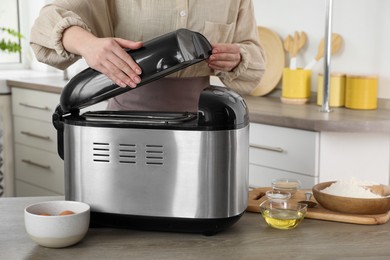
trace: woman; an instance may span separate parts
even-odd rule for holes
[[[249,94],[258,84],[264,72],[264,56],[258,40],[257,27],[251,0],[145,0],[57,0],[42,9],[32,28],[31,35],[31,45],[38,60],[63,70],[83,56],[89,66],[103,73],[120,86],[134,88],[140,81],[141,69],[122,48],[139,49],[143,42],[180,28],[185,28],[202,33],[212,44],[212,54],[208,60],[123,94],[109,100],[108,109],[135,110],[196,111],[199,94],[209,83],[210,75],[217,75],[226,86],[242,94]]]

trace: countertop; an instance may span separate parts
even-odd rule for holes
[[[268,227],[258,213],[245,213],[237,223],[228,229],[213,236],[205,236],[197,234],[138,231],[127,229],[97,228],[90,228],[85,238],[76,245],[62,249],[52,249],[41,247],[31,240],[25,231],[24,226],[23,210],[27,205],[42,201],[63,199],[63,197],[21,197],[17,198],[0,198],[0,259],[148,259],[287,259],[297,258],[302,259],[333,259],[348,258],[352,259],[361,258],[389,259],[390,253],[390,224],[376,225],[359,225],[306,219],[294,230],[279,230]]]
[[[56,72],[44,72],[25,69],[26,70],[0,70],[0,94],[5,93],[10,93],[11,91],[9,84],[7,84],[7,80],[15,80],[16,82],[20,81],[27,82],[36,82],[43,83],[43,85],[50,85],[51,87],[64,86],[66,82],[62,80],[62,73]],[[51,79],[55,79],[55,82],[51,82]],[[63,81],[63,85],[62,82],[60,82]]]
[[[262,97],[244,96],[249,109],[249,117],[251,122],[306,130],[319,132],[323,131],[344,132],[367,132],[390,133],[390,111],[388,102],[379,102],[381,106],[375,110],[355,110],[344,108],[332,108],[330,113],[326,113],[320,112],[320,107],[313,103],[302,105],[283,104],[278,97]],[[60,94],[63,88],[67,82],[62,79],[62,76],[55,76],[45,77],[27,77],[7,80],[7,86],[24,88],[45,91]]]

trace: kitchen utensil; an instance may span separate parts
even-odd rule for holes
[[[301,201],[298,202],[301,203],[302,203],[307,205],[309,209],[310,208],[313,208],[317,206],[317,204],[318,203],[311,201],[312,193],[310,192],[305,192],[305,200]]]
[[[96,111],[80,114],[79,108],[89,103],[84,100],[100,100],[112,96],[111,87],[106,94],[107,81],[96,81],[93,74],[86,75],[82,72],[66,85],[61,95],[60,103],[53,116],[53,123],[57,130],[59,155],[64,159],[65,171],[65,199],[84,202],[91,205],[91,224],[97,226],[114,226],[153,230],[191,232],[212,235],[232,225],[240,219],[247,206],[248,177],[249,117],[246,103],[242,97],[228,88],[212,86],[208,87],[201,92],[198,104],[198,112],[187,113],[177,112],[123,111]],[[158,68],[159,60],[168,61],[164,67],[169,73],[206,59],[211,46],[198,34],[187,31],[179,33],[174,33],[162,38],[152,45],[145,43],[144,48],[148,49],[148,55],[144,59],[155,59],[156,63],[150,62],[152,68],[142,68],[145,72]],[[156,74],[160,76],[167,72],[157,69]],[[151,80],[159,77],[150,73]],[[161,49],[169,48],[166,53],[161,53]],[[182,59],[180,55],[188,55],[187,59]],[[159,58],[153,57],[158,54]]]
[[[325,43],[324,42],[324,38],[322,38],[318,47],[318,50],[316,55],[312,61],[306,65],[304,69],[307,70],[311,70],[316,63],[321,59],[323,58],[324,54]],[[331,50],[332,48],[331,53],[332,55],[336,54],[341,48],[343,43],[343,39],[342,36],[336,33],[332,33]]]
[[[307,211],[307,205],[305,204],[297,203],[289,200],[275,199],[270,199],[265,201],[260,204],[260,211],[264,219],[268,225],[274,228],[288,230],[286,229],[291,229],[296,228],[299,224],[304,218]]]
[[[390,197],[376,198],[355,198],[338,196],[329,194],[321,191],[335,182],[323,182],[315,185],[312,190],[315,198],[324,208],[334,211],[339,212],[353,214],[364,214],[368,215],[377,214],[381,214],[389,212],[390,208]]]
[[[299,51],[303,48],[306,43],[307,39],[307,36],[305,32],[301,32],[299,33],[296,31],[295,31],[292,44],[292,47],[290,46],[292,37],[288,37],[289,39],[287,44],[290,50],[289,52],[291,57],[290,62],[290,69],[295,70],[297,67],[297,55]]]
[[[252,96],[263,96],[271,92],[277,85],[280,82],[285,64],[285,53],[283,49],[283,43],[278,34],[270,29],[265,27],[260,26],[258,27],[259,39],[264,51],[266,64],[265,65],[265,71],[259,84],[251,93]]]
[[[313,208],[308,208],[305,218],[320,220],[333,221],[337,222],[358,224],[365,225],[375,225],[387,223],[390,219],[390,211],[382,214],[363,215],[359,214],[351,214],[339,212],[332,211],[325,208],[320,204],[317,204],[317,207]],[[268,191],[273,189],[269,187],[262,187],[260,188],[256,188],[250,191],[248,195],[248,204],[247,211],[250,212],[260,213],[259,205],[264,201],[268,199],[264,194]],[[298,202],[305,199],[305,193],[310,190],[298,190],[290,200],[293,201]]]
[[[30,205],[24,209],[25,228],[31,239],[43,247],[58,248],[67,247],[77,243],[84,238],[88,230],[90,221],[90,205],[81,202],[69,201],[48,201]],[[66,211],[70,211],[74,214],[60,216],[60,213]]]
[[[290,57],[293,55],[294,41],[291,35],[288,35],[284,40],[284,48],[286,52],[290,55]]]

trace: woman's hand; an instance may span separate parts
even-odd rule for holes
[[[143,45],[139,42],[134,42],[118,38],[96,38],[92,43],[88,44],[88,48],[84,48],[83,56],[89,66],[99,71],[107,76],[117,84],[122,87],[131,86],[133,89],[142,79],[138,76],[142,73],[139,67],[127,52],[122,48],[137,49]]]
[[[122,87],[129,86],[133,88],[142,80],[139,76],[142,72],[139,66],[123,48],[136,49],[142,47],[142,42],[135,42],[119,38],[98,38],[80,27],[74,26],[66,30],[63,35],[63,45],[67,51],[80,55],[85,59],[87,63],[91,68],[95,69],[104,74],[112,80],[118,85]]]
[[[212,44],[212,54],[207,61],[210,68],[216,70],[224,71],[227,72],[231,71],[238,66],[238,65],[241,61],[240,47],[236,44]]]

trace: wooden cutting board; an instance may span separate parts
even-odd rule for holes
[[[341,213],[328,210],[324,208],[318,203],[317,207],[313,208],[309,208],[305,216],[305,218],[348,223],[368,225],[376,225],[383,224],[388,222],[390,218],[390,210],[388,213],[373,215],[362,215]],[[267,187],[263,188],[257,188],[250,191],[248,196],[248,206],[246,211],[260,213],[259,204],[267,199],[265,192],[273,188]],[[296,202],[305,200],[305,192],[310,190],[299,190],[292,196],[291,200]],[[313,197],[311,201],[317,202]]]

